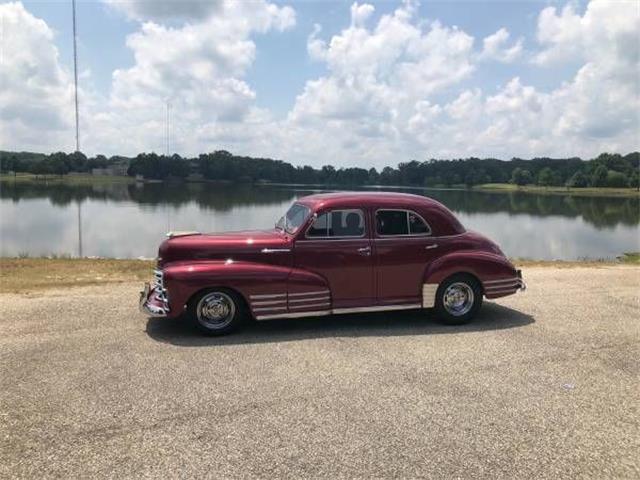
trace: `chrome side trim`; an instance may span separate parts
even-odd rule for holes
[[[253,308],[254,313],[255,312],[270,311],[278,311],[287,310],[287,307],[285,306],[281,306],[283,307],[269,307]]]
[[[517,277],[507,278],[487,281],[483,282],[483,286],[486,294],[495,294],[502,293],[513,290],[513,293],[518,290],[526,291],[526,284],[521,278]]]
[[[341,314],[354,313],[398,310],[417,309],[421,308],[421,304],[390,305],[367,307],[360,307],[322,310],[305,312],[301,312],[281,314],[256,315],[256,320],[280,319],[293,318],[310,317],[323,316],[333,314]]]
[[[485,285],[492,285],[505,283],[512,282],[516,282],[520,280],[518,277],[511,277],[507,278],[500,279],[494,280],[492,280],[481,282]]]
[[[278,300],[258,301],[252,302],[252,306],[258,306],[277,305],[283,305],[286,303],[286,299],[278,299]]]
[[[296,293],[289,293],[288,296],[290,297],[294,297],[312,295],[329,294],[329,290],[328,289],[326,290],[312,291],[308,292]]]
[[[435,305],[435,299],[437,291],[439,284],[437,283],[424,283],[422,290],[422,308],[433,308]]]
[[[308,304],[298,305],[291,305],[290,304],[289,309],[301,309],[313,307],[329,307],[330,305],[328,301],[325,302],[321,302]]]
[[[417,303],[416,304],[389,305],[366,307],[340,308],[332,310],[334,314],[355,313],[366,312],[387,311],[394,310],[417,309],[421,308],[421,304]]]
[[[283,298],[287,296],[286,292],[281,294],[276,294],[256,295],[250,295],[250,299],[252,300],[257,299],[264,299],[273,298],[271,299],[279,298]]]
[[[319,311],[301,312],[296,313],[280,314],[273,314],[261,315],[254,317],[258,320],[281,319],[294,318],[313,317],[330,315],[333,312],[330,310],[323,310]]]
[[[268,248],[263,248],[261,251],[261,253],[278,253],[283,252],[281,253],[286,253],[291,251],[291,249],[287,248],[272,248],[274,249]]]
[[[330,297],[329,295],[322,295],[324,296],[311,297],[309,298],[289,300],[288,303],[292,303],[297,304],[303,303],[316,302],[325,300],[328,301]]]

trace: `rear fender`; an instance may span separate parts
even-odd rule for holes
[[[428,308],[435,306],[435,298],[438,287],[444,280],[453,275],[463,273],[473,276],[479,281],[484,294],[485,288],[485,283],[516,277],[517,273],[515,268],[507,258],[491,252],[465,251],[457,251],[443,256],[428,265],[423,278],[423,307]]]

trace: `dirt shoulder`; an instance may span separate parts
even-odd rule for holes
[[[151,272],[155,262],[146,260],[81,259],[30,259],[0,258],[0,293],[18,293],[53,288],[73,287],[133,281],[151,278]]]

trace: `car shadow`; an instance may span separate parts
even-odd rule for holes
[[[432,335],[499,330],[526,326],[535,322],[532,316],[495,303],[486,302],[476,318],[472,323],[460,326],[447,326],[439,324],[433,319],[433,315],[420,310],[354,314],[251,322],[240,331],[227,336],[215,337],[204,336],[200,333],[184,319],[148,318],[146,332],[153,340],[178,346],[193,347],[283,342],[332,337],[354,337]]]

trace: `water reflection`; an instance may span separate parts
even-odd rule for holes
[[[307,188],[202,184],[107,184],[74,186],[55,183],[39,183],[3,182],[0,189],[0,255],[78,254],[123,257],[154,256],[157,245],[167,230],[182,229],[208,231],[219,231],[252,228],[270,228],[283,211],[294,199],[312,192]],[[575,259],[612,257],[625,251],[639,250],[640,201],[634,198],[580,197],[557,195],[535,195],[516,192],[502,193],[444,190],[421,190],[415,191],[435,198],[453,210],[467,227],[484,232],[500,243],[509,255],[518,257]]]

